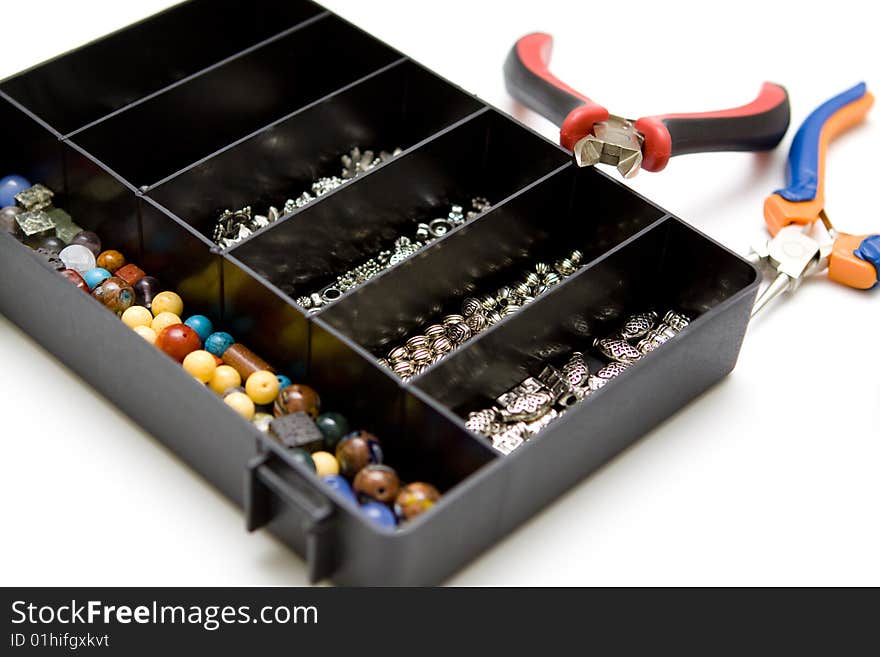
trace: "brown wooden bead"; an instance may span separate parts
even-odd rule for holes
[[[320,397],[314,389],[306,385],[300,384],[293,384],[284,388],[279,392],[274,404],[274,413],[276,417],[292,413],[301,412],[308,413],[313,419],[317,418],[320,411]]]
[[[399,494],[400,482],[397,473],[389,466],[377,464],[375,465],[368,465],[361,469],[354,478],[353,489],[361,500],[370,499],[385,504],[391,504]]]
[[[366,431],[355,431],[344,437],[336,446],[335,454],[339,464],[341,474],[351,479],[363,468],[370,464],[381,464],[383,460],[383,453],[378,439],[372,434]]]
[[[239,343],[235,343],[223,352],[222,359],[224,363],[231,366],[238,372],[241,377],[242,381],[246,381],[249,376],[255,372],[262,370],[266,370],[274,372],[274,369],[264,360],[244,345]]]
[[[122,267],[126,264],[126,260],[123,254],[116,250],[107,250],[98,254],[96,262],[97,266],[108,270],[112,274]]]

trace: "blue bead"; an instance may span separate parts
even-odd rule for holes
[[[83,278],[91,291],[93,290],[105,280],[113,275],[107,269],[99,267],[95,267],[90,269],[83,274]]]
[[[213,333],[213,325],[210,319],[203,315],[193,315],[184,321],[184,324],[190,327],[196,332],[203,343],[207,341],[208,337]]]
[[[361,505],[361,511],[371,520],[381,526],[392,528],[396,526],[396,518],[392,511],[385,505],[378,502],[370,501]]]
[[[292,380],[288,377],[282,374],[278,374],[276,377],[279,383],[279,390],[283,389],[288,386],[292,385]]]
[[[357,500],[352,488],[346,479],[340,475],[328,475],[323,478],[324,482],[331,488],[338,491],[342,496],[356,504],[357,504]]]
[[[26,179],[21,176],[15,175],[10,175],[0,179],[0,207],[15,206],[15,196],[22,191],[31,187],[31,183]]]
[[[229,333],[223,332],[217,332],[209,335],[204,342],[204,348],[208,351],[216,356],[221,357],[226,350],[235,343],[234,339]]]

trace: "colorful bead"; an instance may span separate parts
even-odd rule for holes
[[[279,390],[280,390],[292,384],[292,380],[288,376],[281,374],[277,374],[276,377],[278,381],[279,385]]]
[[[131,306],[122,314],[121,318],[122,322],[131,328],[138,326],[142,326],[151,327],[154,318],[149,310],[142,306]]]
[[[126,264],[125,256],[120,252],[116,250],[108,250],[101,252],[96,258],[97,266],[106,269],[114,274],[122,267]]]
[[[332,489],[336,490],[345,498],[349,500],[353,503],[357,504],[357,500],[351,486],[343,476],[339,475],[328,475],[323,477],[323,481]]]
[[[400,488],[399,478],[394,469],[385,465],[375,464],[366,466],[359,471],[355,477],[353,483],[354,490],[360,500],[370,499],[385,504],[391,504],[397,496]]]
[[[141,279],[145,277],[145,272],[136,265],[132,264],[126,264],[115,271],[113,274],[125,280],[134,287]]]
[[[316,472],[316,467],[311,455],[308,451],[298,448],[293,448],[288,452],[293,461],[301,463],[305,467],[309,469],[313,472]]]
[[[335,454],[340,467],[340,473],[349,478],[353,478],[361,469],[370,464],[381,464],[383,459],[383,453],[378,439],[371,433],[364,431],[356,431],[345,436],[336,446]]]
[[[151,305],[154,298],[160,291],[160,283],[158,279],[152,276],[143,276],[132,285],[136,295],[136,303],[145,307],[151,310]]]
[[[334,452],[339,441],[350,432],[349,424],[346,418],[341,414],[334,412],[320,414],[316,420],[316,424],[324,436],[324,445],[327,450]]]
[[[155,345],[157,337],[156,333],[151,327],[147,326],[140,325],[133,327],[133,331],[149,342],[150,344]]]
[[[111,272],[104,268],[100,267],[96,267],[87,271],[83,274],[83,278],[91,290],[95,288],[105,280],[111,277]]]
[[[66,247],[60,252],[58,257],[62,260],[66,268],[72,269],[82,274],[94,268],[96,263],[95,256],[87,247],[78,244],[74,244]]]
[[[304,448],[311,452],[320,449],[323,443],[323,437],[311,418],[303,412],[298,412],[276,418],[270,423],[269,431],[280,443],[289,448]]]
[[[98,285],[92,292],[92,296],[108,309],[118,315],[120,315],[134,303],[135,297],[132,287],[122,279],[111,276]]]
[[[277,418],[288,413],[292,413],[302,411],[307,413],[313,418],[317,418],[320,407],[320,399],[316,391],[307,385],[299,384],[293,384],[281,390],[278,394],[274,407],[274,412]]]
[[[186,319],[184,323],[195,331],[204,343],[213,332],[213,324],[209,318],[203,315],[193,315]]]
[[[255,372],[263,370],[267,370],[272,371],[271,366],[259,356],[241,343],[235,343],[224,351],[222,355],[223,362],[236,369],[245,381]]]
[[[314,462],[315,462],[317,474],[320,476],[338,475],[339,471],[339,466],[338,462],[334,456],[328,452],[324,451],[317,451],[311,454]]]
[[[266,370],[260,370],[252,374],[247,378],[245,386],[247,393],[256,404],[263,405],[272,403],[278,395],[279,389],[277,378],[273,373]]]
[[[395,516],[389,508],[383,504],[373,501],[369,501],[361,505],[360,509],[370,520],[383,527],[392,528],[396,526],[396,520]]]
[[[187,354],[182,363],[183,369],[200,382],[205,383],[211,381],[217,368],[213,355],[206,351],[202,350],[197,350]]]
[[[151,323],[152,329],[158,333],[160,333],[166,328],[170,326],[182,323],[179,317],[172,313],[167,312],[156,315]]]
[[[268,413],[262,412],[255,412],[252,422],[261,432],[266,433],[269,429],[269,425],[274,418],[274,416]]]
[[[222,357],[224,352],[235,343],[234,339],[229,333],[223,332],[215,332],[208,336],[205,342],[204,346],[206,350],[219,357]]]
[[[88,286],[80,273],[72,269],[62,269],[59,273],[75,285],[78,289],[82,290],[88,294],[90,293]]]
[[[196,350],[200,349],[201,343],[195,331],[181,323],[168,326],[160,331],[157,336],[156,346],[162,351],[179,362],[182,362],[187,355]]]
[[[413,518],[422,513],[433,506],[440,497],[440,493],[433,485],[422,482],[412,482],[401,489],[396,498],[394,505],[395,512],[401,520]]]
[[[180,316],[183,311],[183,301],[179,295],[172,291],[162,291],[154,297],[150,308],[154,316],[164,312],[170,312]]]
[[[241,377],[235,369],[227,365],[219,365],[216,369],[210,382],[210,388],[220,395],[228,388],[239,386],[241,383]]]
[[[18,175],[9,175],[0,179],[0,206],[15,206],[15,196],[25,189],[32,187],[31,183],[23,177]]]
[[[82,245],[89,249],[95,258],[101,253],[101,241],[97,234],[91,231],[83,230],[75,235],[70,242],[70,245]]]
[[[235,392],[224,397],[224,403],[231,407],[240,415],[247,420],[251,420],[254,416],[255,412],[254,404],[246,394],[239,392]]]

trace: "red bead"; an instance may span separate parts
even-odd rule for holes
[[[132,264],[125,264],[115,271],[114,275],[124,280],[133,286],[142,278],[146,275],[145,272],[136,265]]]
[[[175,324],[165,328],[158,334],[155,345],[162,351],[179,362],[182,362],[187,355],[192,352],[201,348],[201,342],[197,333],[192,329],[184,324]]]
[[[91,293],[90,289],[81,275],[75,270],[67,268],[60,271],[60,274],[66,278],[71,282],[79,289],[83,291],[87,294]]]

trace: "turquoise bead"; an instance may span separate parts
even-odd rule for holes
[[[203,315],[192,315],[184,321],[184,324],[190,327],[196,332],[203,343],[206,342],[209,337],[213,332],[213,325],[210,319]]]
[[[371,520],[377,524],[384,527],[392,528],[396,526],[396,518],[393,512],[385,505],[378,502],[370,501],[361,505],[361,511]]]
[[[93,290],[105,280],[113,275],[106,269],[99,267],[95,267],[82,274],[83,278],[91,291]]]
[[[15,206],[15,195],[28,188],[32,187],[31,183],[26,179],[18,175],[8,175],[0,180],[0,207]]]
[[[288,376],[279,373],[276,377],[279,383],[279,390],[281,390],[291,385],[292,385],[292,381]]]
[[[234,339],[229,333],[223,332],[216,332],[209,335],[204,341],[204,349],[215,355],[215,356],[222,357],[224,352],[235,343]]]
[[[349,425],[347,419],[341,414],[334,412],[328,412],[318,416],[316,420],[316,424],[321,432],[324,436],[325,448],[332,453],[335,453],[336,446],[343,436],[347,435],[350,431]]]

